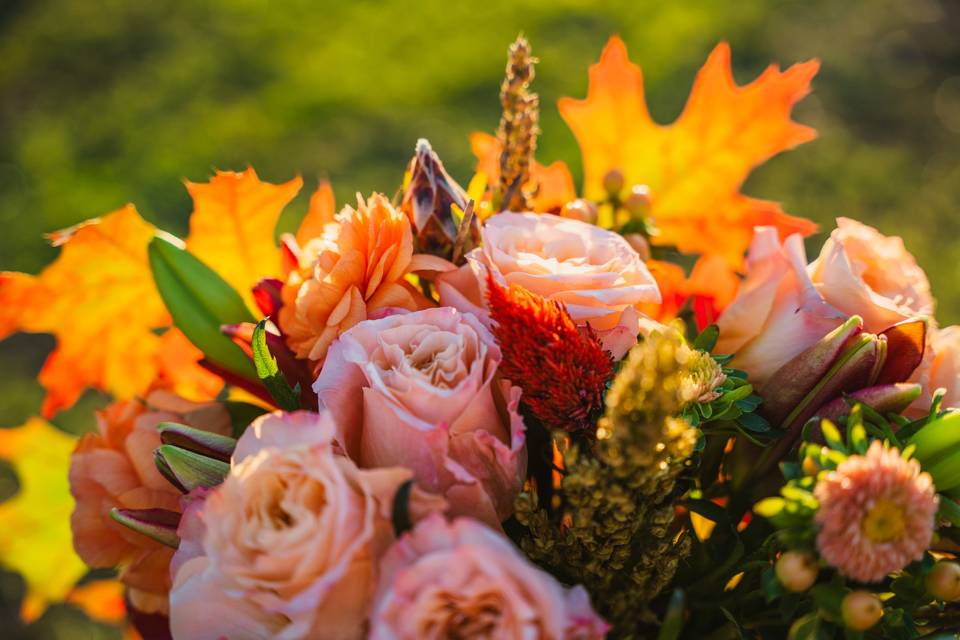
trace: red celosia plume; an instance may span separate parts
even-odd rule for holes
[[[593,431],[596,419],[603,410],[603,398],[606,385],[613,375],[613,361],[591,330],[581,333],[561,303],[545,299],[517,285],[502,286],[488,273],[488,303],[494,326],[493,331],[504,354],[500,369],[501,374],[523,390],[522,400],[537,419],[547,428],[569,431]]]

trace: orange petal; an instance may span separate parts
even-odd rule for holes
[[[326,225],[333,222],[336,212],[334,193],[329,182],[322,179],[310,199],[308,211],[300,225],[296,234],[296,240],[301,247],[305,246],[310,240],[321,236]]]

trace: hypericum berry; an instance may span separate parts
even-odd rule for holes
[[[624,201],[624,205],[628,212],[634,215],[645,215],[651,203],[650,191],[648,186],[644,185],[634,185],[631,189],[629,194]]]
[[[841,605],[842,616],[844,624],[849,628],[856,631],[864,631],[873,627],[883,616],[883,605],[879,598],[871,592],[861,590],[849,593],[844,598]]]
[[[821,468],[818,463],[813,460],[810,456],[806,456],[802,462],[802,470],[805,475],[810,476],[816,476],[820,472]]]
[[[610,196],[612,198],[617,198],[624,187],[625,179],[623,172],[616,168],[609,170],[604,176],[603,181],[603,186],[605,190]]]
[[[810,588],[816,580],[819,570],[815,556],[811,553],[795,551],[787,551],[780,556],[775,565],[775,574],[782,585],[789,591],[798,593],[803,592]]]
[[[926,590],[937,599],[946,602],[952,602],[960,599],[960,564],[950,561],[939,561],[925,578]]]
[[[598,209],[596,204],[590,201],[580,198],[565,204],[561,210],[561,217],[574,219],[591,224],[596,224],[598,216]]]

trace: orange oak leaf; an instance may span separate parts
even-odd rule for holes
[[[333,222],[336,212],[335,197],[330,183],[325,180],[321,180],[316,190],[311,196],[307,213],[296,232],[297,243],[302,247],[310,240],[321,236],[326,225]]]
[[[166,331],[161,337],[161,344],[158,356],[158,372],[154,386],[172,391],[183,398],[197,402],[214,399],[225,385],[223,379],[200,366],[199,362],[203,357],[203,353],[189,341],[181,331],[174,327]]]
[[[536,189],[533,199],[533,209],[538,212],[558,212],[564,204],[577,198],[572,176],[565,162],[557,161],[545,166],[534,160],[530,172],[530,182],[534,184],[526,187]],[[495,136],[482,132],[475,132],[470,135],[471,149],[478,162],[477,171],[486,175],[488,184],[496,184],[499,179],[499,159],[501,151],[501,145]]]
[[[614,168],[623,172],[627,185],[647,184],[652,196],[650,214],[660,233],[653,240],[660,245],[676,245],[682,252],[721,254],[733,267],[739,267],[756,225],[773,225],[784,236],[797,232],[808,235],[817,229],[812,222],[786,214],[776,203],[747,197],[738,192],[751,170],[774,155],[814,138],[815,130],[790,120],[791,107],[808,93],[811,80],[820,66],[817,60],[797,64],[782,72],[772,64],[756,80],[742,87],[736,85],[731,72],[729,45],[722,43],[715,48],[699,72],[684,110],[674,123],[662,126],[653,121],[646,106],[641,68],[630,62],[623,40],[613,36],[607,44],[598,63],[590,66],[587,99],[562,98],[559,102],[560,113],[573,132],[581,148],[585,176],[584,197],[604,200],[603,177]]]
[[[251,167],[242,172],[217,171],[209,183],[185,183],[194,203],[194,209],[190,218],[190,231],[186,241],[187,249],[213,269],[242,295],[252,310],[256,310],[251,290],[261,278],[276,277],[281,274],[281,255],[274,237],[276,224],[283,209],[297,194],[302,186],[302,179],[298,177],[279,185],[262,182]]]
[[[147,259],[147,245],[155,233],[154,227],[143,220],[131,204],[112,213],[50,235],[51,242],[62,248],[60,256],[37,276],[6,273],[0,280],[0,309],[17,309],[11,316],[4,318],[4,329],[51,333],[57,338],[57,346],[44,365],[38,377],[47,391],[42,410],[43,415],[48,417],[73,404],[85,388],[94,387],[124,399],[145,392],[155,378],[161,339],[152,330],[170,325],[169,317],[155,287]]]

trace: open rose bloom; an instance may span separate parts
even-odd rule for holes
[[[0,339],[15,331],[51,333],[57,345],[37,377],[47,393],[40,420],[0,432],[0,455],[18,475],[20,494],[0,504],[0,565],[22,571],[32,614],[59,600],[102,616],[104,588],[145,640],[469,640],[595,640],[601,638],[890,638],[912,640],[955,631],[960,610],[960,325],[938,324],[929,280],[900,237],[844,217],[824,231],[818,255],[806,255],[817,225],[740,191],[753,167],[816,136],[790,112],[810,90],[819,61],[769,67],[748,85],[737,85],[728,44],[710,52],[675,123],[654,123],[644,100],[643,73],[620,38],[612,38],[588,73],[587,97],[557,103],[582,152],[583,186],[577,190],[567,163],[536,158],[541,119],[532,46],[522,35],[508,49],[497,134],[473,133],[476,173],[456,177],[425,138],[394,182],[344,204],[325,180],[312,195],[299,228],[289,232],[281,210],[296,198],[302,178],[274,185],[247,172],[218,171],[208,184],[187,183],[194,208],[182,241],[149,224],[130,206],[50,236],[60,256],[38,275],[0,271]],[[111,399],[76,444],[53,416],[90,388]],[[72,550],[38,549],[32,540],[66,540],[66,516],[48,533],[43,515],[71,509]],[[99,572],[81,580],[82,565],[51,566],[74,552],[90,567],[117,572],[104,587]],[[354,79],[388,105],[375,83]],[[47,471],[70,485],[57,493]]]
[[[439,279],[440,302],[485,318],[484,295],[486,273],[492,272],[496,280],[508,284],[516,284],[548,299],[562,302],[573,320],[580,326],[588,326],[598,333],[604,346],[618,360],[636,341],[637,334],[656,323],[640,316],[639,307],[645,303],[660,303],[660,295],[655,281],[637,252],[622,236],[581,221],[545,214],[506,212],[493,217],[482,227],[483,246],[467,255],[468,265]]]
[[[411,469],[421,487],[445,495],[453,513],[473,515],[495,526],[511,515],[526,472],[525,427],[517,411],[521,390],[496,376],[502,354],[492,335],[476,316],[447,307],[365,321],[348,330],[332,347],[314,387],[321,402],[335,419],[338,439],[348,454],[366,469],[402,465]]]

